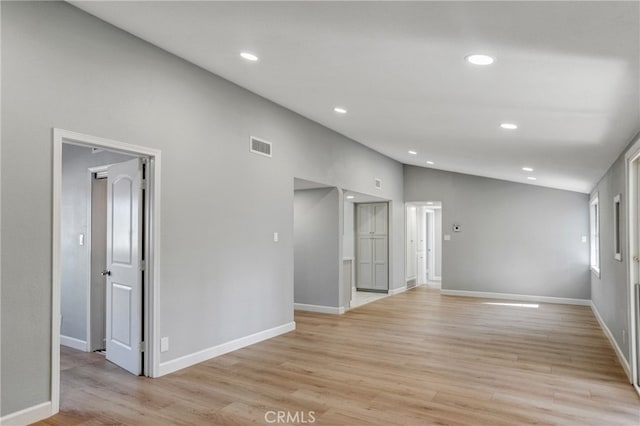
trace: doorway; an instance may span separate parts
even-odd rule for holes
[[[437,201],[406,203],[406,269],[406,284],[408,288],[424,285],[435,288],[441,288],[442,242],[442,203]]]
[[[343,257],[343,269],[344,273],[343,282],[346,299],[345,304],[351,309],[380,299],[387,296],[389,292],[389,269],[390,201],[381,198],[348,190],[343,190],[343,231],[342,235]]]
[[[60,343],[85,352],[104,350],[108,360],[133,374],[157,377],[159,360],[156,353],[158,315],[159,227],[159,197],[160,155],[159,151],[54,128],[53,259],[52,344],[52,411],[59,412],[60,386]]]
[[[640,141],[637,141],[625,155],[627,180],[628,217],[629,249],[625,256],[629,266],[628,294],[629,300],[629,322],[631,358],[630,362],[631,370],[631,382],[636,390],[640,395],[640,340],[639,336],[640,328],[640,283],[640,262],[637,257],[640,252]]]

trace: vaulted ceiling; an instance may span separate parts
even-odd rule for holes
[[[640,3],[628,2],[280,2],[70,2],[76,6],[120,28],[403,163],[583,192],[589,192],[640,128]],[[464,57],[477,53],[493,56],[494,64],[483,66],[470,64]],[[257,61],[244,60],[239,54],[246,51],[259,57]],[[501,123],[517,124],[515,131],[501,128]],[[346,114],[336,113],[333,107],[344,107]]]

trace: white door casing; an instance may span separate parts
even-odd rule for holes
[[[142,213],[141,202],[141,159],[136,159],[110,166],[108,174],[107,254],[107,274],[106,345],[107,359],[137,376],[142,373],[141,355],[142,317],[142,275],[140,266]]]

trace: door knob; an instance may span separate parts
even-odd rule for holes
[[[111,276],[111,271],[109,270],[103,270],[101,273],[102,276]]]

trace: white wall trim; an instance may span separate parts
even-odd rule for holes
[[[88,351],[88,345],[87,341],[82,340],[64,335],[60,335],[60,344],[74,349],[86,352]]]
[[[407,291],[407,285],[398,288],[388,290],[388,295],[396,295]]]
[[[442,289],[441,294],[445,295],[484,298],[500,299],[524,301],[563,304],[589,306],[591,305],[591,301],[587,299],[582,299],[566,298],[542,296],[504,293],[481,292],[473,291],[454,290]]]
[[[10,414],[0,417],[0,425],[5,426],[21,426],[31,424],[47,418],[53,415],[52,410],[52,405],[51,401],[48,401]]]
[[[298,303],[294,303],[294,309],[297,310],[313,312],[331,314],[342,314],[346,311],[344,307],[337,307],[318,305],[314,305]]]
[[[615,352],[627,376],[629,383],[633,383],[630,366],[617,342],[601,316],[595,304],[591,301],[591,308],[602,330],[609,341]]]
[[[286,333],[295,330],[295,322],[292,322],[243,337],[215,346],[187,355],[168,361],[160,363],[158,377],[174,372],[179,370],[208,360],[216,357]]]

